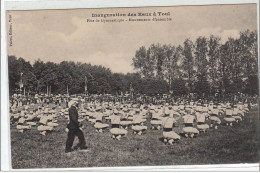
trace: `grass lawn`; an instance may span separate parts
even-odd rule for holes
[[[254,109],[247,114],[245,119],[240,125],[236,125],[232,127],[226,126],[222,126],[217,130],[211,129],[205,133],[199,134],[196,138],[192,139],[183,138],[172,146],[166,145],[161,141],[162,131],[156,131],[150,130],[148,122],[148,129],[145,134],[141,136],[137,136],[132,133],[132,130],[128,130],[128,134],[119,141],[112,139],[108,130],[102,134],[96,133],[94,127],[87,122],[84,122],[86,128],[83,130],[90,152],[83,152],[75,151],[68,155],[65,154],[65,144],[67,137],[65,130],[67,121],[60,117],[58,122],[60,125],[55,131],[45,136],[40,135],[36,128],[20,134],[11,124],[11,142],[12,166],[14,169],[27,168],[58,168],[81,167],[104,167],[127,166],[155,166],[170,165],[213,164],[250,163],[259,163],[258,141],[259,133],[259,114],[258,110]],[[182,127],[181,121],[178,121],[177,125],[174,129],[177,133],[181,131]],[[75,146],[78,142],[77,138],[74,142]]]

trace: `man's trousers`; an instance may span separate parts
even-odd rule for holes
[[[71,148],[73,145],[74,140],[75,136],[78,136],[79,142],[79,146],[80,148],[84,148],[86,144],[85,141],[85,139],[83,133],[80,129],[69,129],[68,136],[66,143],[66,151],[71,151]]]

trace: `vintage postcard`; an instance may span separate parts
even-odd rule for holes
[[[12,169],[23,169],[115,167],[198,165],[209,165],[251,163],[259,163],[259,113],[258,42],[257,3],[245,3],[241,4],[188,5],[156,7],[98,8],[35,10],[6,10],[6,35],[8,70],[8,80],[11,165]]]

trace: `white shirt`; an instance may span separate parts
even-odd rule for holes
[[[116,115],[112,115],[110,116],[111,118],[111,124],[120,124],[120,116]]]
[[[183,117],[185,125],[187,123],[189,123],[190,124],[194,122],[195,116],[191,115],[186,115],[184,116]]]
[[[205,123],[203,122],[205,122],[205,118],[207,118],[204,116],[206,115],[198,112],[196,114],[197,122]]]

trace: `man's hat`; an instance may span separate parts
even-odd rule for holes
[[[70,107],[76,104],[78,102],[75,100],[71,100],[70,102],[69,100],[68,106]]]

